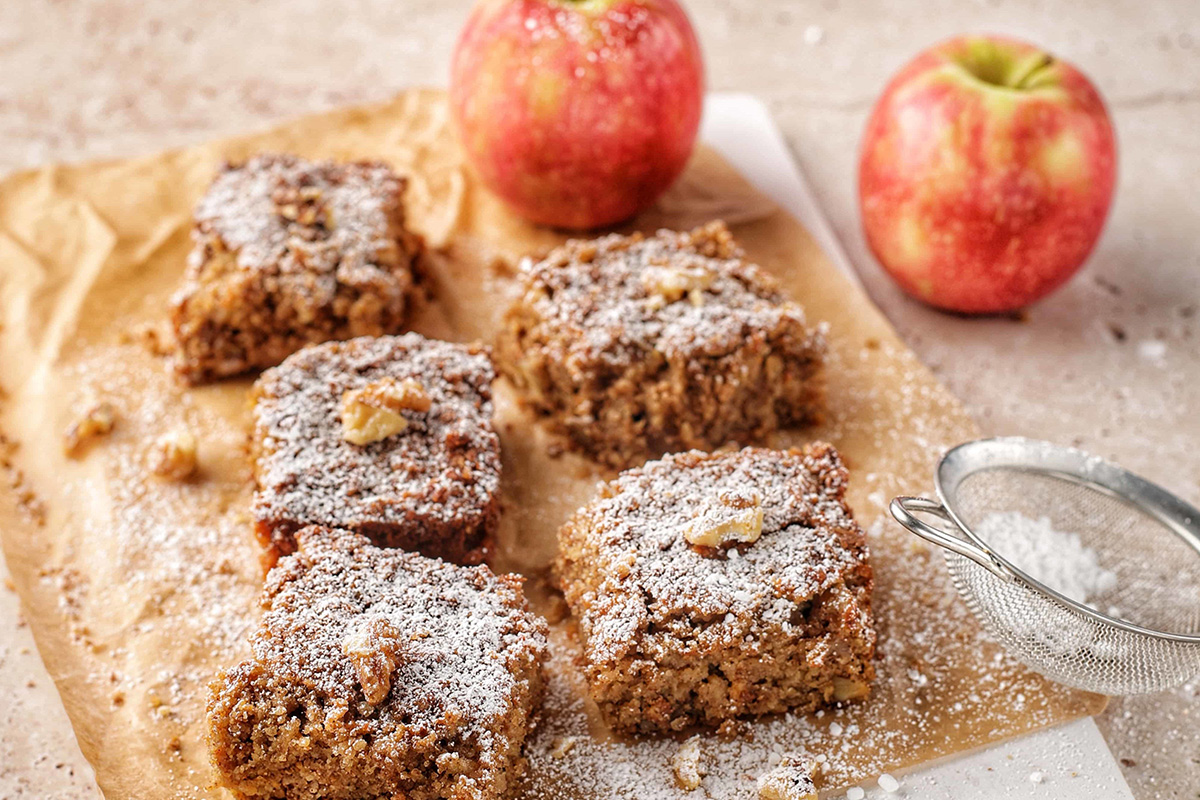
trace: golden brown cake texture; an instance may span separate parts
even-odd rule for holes
[[[612,727],[627,732],[667,732],[742,717],[789,710],[808,711],[825,704],[864,697],[874,674],[875,637],[870,608],[873,578],[864,535],[844,501],[847,472],[833,447],[817,442],[797,451],[748,448],[736,452],[675,454],[621,473],[560,529],[556,575],[579,627],[589,691]],[[724,530],[723,543],[704,545],[689,541],[710,530]]]
[[[693,448],[708,449],[734,441],[753,444],[779,427],[810,422],[817,416],[823,392],[820,370],[824,344],[822,328],[809,328],[801,307],[786,300],[770,276],[746,260],[723,223],[715,222],[687,233],[663,230],[650,237],[610,235],[591,241],[571,241],[538,263],[524,263],[520,276],[521,294],[508,311],[497,344],[497,367],[516,385],[528,405],[577,448],[612,466],[628,466],[649,455]]]
[[[226,164],[198,204],[184,285],[172,300],[172,322],[176,339],[175,370],[186,381],[197,383],[274,365],[308,343],[397,332],[404,320],[420,239],[406,230],[402,199],[406,181],[381,162],[311,162],[289,155],[259,155],[241,164]]]
[[[299,550],[270,571],[262,597],[265,614],[251,641],[252,657],[217,676],[211,685],[206,725],[211,757],[225,784],[240,798],[372,800],[378,798],[481,800],[506,796],[520,768],[520,751],[543,687],[540,666],[546,646],[546,624],[528,610],[518,576],[495,576],[485,567],[460,567],[412,553],[379,549],[352,532],[310,528],[298,533]]]
[[[500,444],[492,425],[492,382],[496,376],[486,348],[427,339],[413,332],[400,336],[365,337],[307,347],[261,375],[254,387],[254,429],[252,442],[257,488],[253,504],[256,534],[267,551],[267,563],[294,549],[294,532],[309,524],[352,529],[382,546],[410,549],[459,563],[478,563],[499,516]],[[345,440],[342,399],[358,390],[390,383],[416,386],[425,401],[401,412],[405,427],[389,437],[362,445]]]

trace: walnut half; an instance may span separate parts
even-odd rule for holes
[[[367,702],[373,705],[380,703],[390,692],[393,673],[400,664],[405,653],[405,642],[391,621],[384,617],[374,617],[359,629],[346,636],[342,644],[343,653],[350,661]]]
[[[701,507],[697,515],[683,532],[685,540],[698,548],[719,548],[740,543],[754,543],[761,535],[764,522],[763,498],[760,492],[752,488],[740,488],[721,492]]]
[[[400,412],[407,411],[426,412],[431,406],[431,399],[419,382],[409,379],[399,381],[389,376],[355,390],[344,392],[340,404],[340,414],[343,438],[350,443],[361,446],[384,439],[401,432],[408,427],[408,421]]]
[[[691,269],[667,266],[654,266],[645,270],[642,275],[642,282],[649,296],[648,303],[652,312],[687,297],[692,306],[704,305],[704,291],[710,288],[714,281],[714,273],[703,269]]]

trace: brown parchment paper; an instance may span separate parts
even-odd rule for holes
[[[205,684],[217,669],[242,657],[262,576],[248,521],[248,378],[190,390],[173,383],[153,345],[187,253],[190,211],[222,160],[271,148],[313,157],[381,158],[410,175],[409,216],[431,244],[432,300],[413,322],[424,334],[457,340],[490,339],[510,288],[509,261],[559,242],[561,238],[511,217],[466,175],[449,131],[442,93],[416,90],[385,104],[305,118],[270,131],[132,160],[46,168],[17,174],[0,183],[0,428],[4,433],[3,461],[11,484],[0,504],[4,550],[36,640],[106,797],[144,799],[218,797],[201,734]],[[1101,709],[1103,699],[1059,688],[1016,665],[984,638],[951,587],[939,556],[881,517],[887,498],[928,488],[933,463],[943,449],[976,434],[964,412],[907,351],[864,294],[830,266],[801,225],[760,196],[714,154],[701,150],[672,193],[631,227],[683,227],[724,216],[752,257],[778,276],[814,319],[831,323],[829,420],[819,429],[780,436],[781,446],[819,435],[837,444],[851,468],[851,502],[868,531],[878,578],[876,605],[882,657],[871,700],[844,710],[761,721],[733,740],[705,734],[700,742],[704,784],[693,797],[752,796],[755,775],[786,752],[821,759],[825,786],[834,787]],[[594,720],[573,667],[574,644],[558,624],[543,720],[528,745],[527,797],[678,797],[669,765],[678,743],[668,740],[616,741]],[[496,567],[530,574],[530,594],[545,608],[544,568],[554,552],[554,531],[570,510],[588,498],[599,474],[577,456],[549,457],[546,438],[520,412],[501,383],[496,411],[505,453],[505,508]],[[200,442],[201,475],[184,485],[162,483],[148,476],[144,453],[155,436],[180,426],[193,430]],[[107,398],[119,409],[116,429],[77,460],[63,457],[61,433],[85,404]]]

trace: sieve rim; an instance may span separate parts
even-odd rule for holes
[[[934,485],[939,502],[951,521],[971,542],[1023,583],[1051,599],[1100,623],[1131,633],[1184,644],[1200,645],[1200,633],[1181,633],[1146,627],[1100,611],[1066,596],[1034,578],[993,549],[964,522],[949,499],[946,485],[950,469],[966,470],[956,478],[955,485],[968,476],[987,468],[1007,468],[1064,479],[1105,494],[1156,520],[1187,544],[1200,559],[1200,510],[1164,488],[1116,464],[1078,449],[1029,438],[1010,436],[978,439],[955,446],[942,455],[934,471]],[[1020,461],[1020,454],[1033,452],[1059,463],[1058,469]],[[970,467],[972,449],[985,457],[978,466]],[[1092,480],[1080,474],[1084,469],[1091,475]]]

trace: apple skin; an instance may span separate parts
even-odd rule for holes
[[[691,153],[700,120],[704,88],[702,56],[691,24],[676,0],[484,0],[475,7],[461,33],[453,56],[450,95],[452,115],[467,158],[485,185],[525,218],[540,224],[572,229],[589,229],[626,220],[651,204],[681,173]]]
[[[966,36],[944,42],[919,55],[893,78],[870,115],[863,141],[859,169],[860,210],[868,244],[880,263],[908,294],[937,308],[966,313],[995,313],[1016,310],[1043,297],[1067,281],[1083,263],[1100,236],[1110,205],[1116,177],[1116,140],[1101,95],[1080,71],[1031,45],[1003,37]]]

